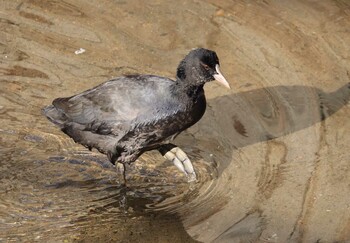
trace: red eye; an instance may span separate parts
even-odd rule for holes
[[[207,70],[211,69],[210,68],[209,66],[203,63],[200,64]]]

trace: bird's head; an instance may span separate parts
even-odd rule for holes
[[[215,80],[226,87],[230,89],[229,83],[227,81],[220,71],[219,58],[218,60],[217,54],[213,51],[202,48],[198,48],[191,51],[189,53],[180,63],[177,70],[177,78],[183,82],[187,82],[191,85],[202,85],[207,82]]]

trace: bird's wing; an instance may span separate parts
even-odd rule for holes
[[[52,104],[67,117],[67,121],[84,125],[84,129],[101,134],[118,133],[118,131],[124,131],[128,130],[131,123],[139,117],[148,116],[145,114],[152,112],[156,106],[161,106],[162,100],[166,96],[167,88],[173,81],[167,79],[154,76],[129,76],[127,77],[121,77],[104,83],[92,89],[72,97],[55,99]]]

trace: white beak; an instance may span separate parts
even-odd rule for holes
[[[220,71],[218,63],[215,68],[216,68],[216,72],[218,73],[213,75],[213,76],[215,80],[219,82],[219,83],[223,85],[229,89],[230,89],[230,85],[229,84],[225,78]]]

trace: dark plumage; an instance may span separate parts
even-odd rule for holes
[[[219,61],[215,52],[204,49],[194,49],[180,63],[177,70],[176,81],[167,78],[151,75],[132,75],[119,77],[106,82],[86,91],[71,97],[55,99],[51,105],[44,108],[43,110],[48,119],[60,127],[62,131],[79,143],[90,149],[94,148],[108,156],[111,162],[129,163],[134,161],[145,151],[157,149],[164,155],[171,150],[173,155],[170,159],[186,174],[194,174],[193,168],[188,168],[185,163],[183,168],[174,160],[175,156],[182,163],[187,159],[192,166],[186,155],[184,157],[173,149],[175,145],[168,144],[176,135],[196,123],[204,114],[206,107],[206,100],[204,94],[203,85],[207,82],[215,79],[229,87],[227,82],[219,71]]]

